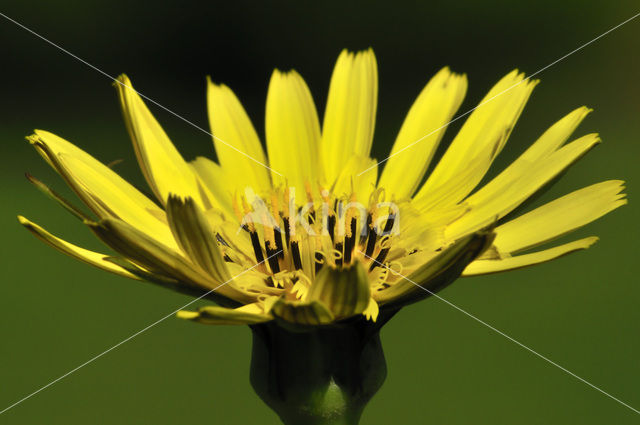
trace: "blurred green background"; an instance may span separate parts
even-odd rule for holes
[[[243,2],[127,1],[6,2],[0,10],[113,76],[127,71],[138,90],[206,129],[205,74],[232,87],[240,97],[262,135],[266,89],[272,68],[296,68],[307,80],[319,109],[323,111],[330,74],[340,49],[374,48],[379,62],[380,90],[374,154],[383,159],[413,99],[430,77],[445,64],[469,76],[470,88],[460,113],[472,108],[496,80],[515,67],[531,74],[640,11],[637,1],[601,2],[570,1],[514,2]],[[74,219],[31,187],[22,174],[27,170],[70,197],[62,182],[23,140],[35,127],[50,130],[81,146],[105,162],[123,158],[116,171],[143,187],[110,80],[0,17],[2,95],[0,101],[1,194],[0,211],[2,278],[0,289],[0,410],[190,301],[187,297],[104,273],[55,252],[24,231],[14,217],[20,213],[73,242],[96,249],[101,245]],[[602,240],[589,250],[537,267],[501,275],[460,280],[440,295],[634,407],[640,409],[640,289],[636,270],[640,245],[636,183],[640,178],[640,83],[640,17],[536,76],[541,80],[495,169],[514,158],[545,129],[571,109],[585,104],[595,109],[576,134],[598,131],[605,142],[582,159],[541,201],[599,181],[618,177],[628,181],[631,203],[570,237],[600,235]],[[390,368],[387,382],[365,412],[362,424],[639,424],[637,414],[434,298],[402,310],[381,332]],[[253,394],[248,381],[250,334],[247,328],[202,326],[170,318],[0,416],[0,424],[162,424],[187,423],[234,424],[278,424],[278,418]],[[210,137],[158,108],[152,109],[186,157],[213,155]],[[444,137],[449,142],[460,121]]]

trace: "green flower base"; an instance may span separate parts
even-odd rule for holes
[[[294,328],[274,322],[252,326],[253,342],[250,379],[253,387],[260,398],[279,415],[285,425],[357,425],[367,403],[381,387],[386,377],[386,364],[379,334],[380,328],[395,312],[382,315],[375,324],[362,320],[332,326],[308,328]]]

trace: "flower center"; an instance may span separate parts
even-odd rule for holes
[[[384,194],[384,190],[377,190],[372,193],[366,205],[359,201],[355,193],[338,195],[320,187],[316,193],[307,183],[305,193],[306,203],[296,202],[294,188],[274,189],[268,196],[268,203],[248,188],[243,196],[235,195],[233,206],[241,228],[238,232],[243,233],[250,243],[253,255],[245,252],[245,256],[259,264],[258,269],[273,276],[285,271],[301,271],[312,280],[321,268],[327,264],[337,268],[349,266],[357,258],[366,263],[371,271],[385,262],[391,246],[391,239],[397,231],[398,215],[397,207],[393,203],[378,202]],[[233,261],[231,255],[227,255],[227,261]]]

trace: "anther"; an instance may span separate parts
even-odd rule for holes
[[[251,226],[250,227],[249,232],[251,241],[254,251],[257,263],[259,264],[263,262],[264,262],[264,258],[260,244],[259,236],[258,235],[255,229],[255,227]]]
[[[302,269],[302,265],[298,241],[294,240],[292,241],[291,242],[291,253],[295,269],[298,270]]]
[[[390,248],[388,247],[383,247],[381,241],[381,249],[377,256],[370,266],[369,271],[372,271],[374,268],[379,266],[384,263],[385,260]],[[383,232],[384,236],[388,239],[389,237],[389,233],[393,227],[395,216],[392,214],[390,214],[387,219]],[[382,240],[385,241],[384,237]]]
[[[347,232],[347,237],[345,238],[344,251],[344,262],[346,265],[350,264],[353,250],[355,245],[355,241],[357,232],[357,217],[352,217],[350,222],[350,226]]]

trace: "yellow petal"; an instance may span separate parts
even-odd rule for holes
[[[496,228],[496,237],[494,244],[500,252],[506,252],[511,253],[527,249],[559,237],[591,222],[613,210],[627,203],[626,196],[620,192],[624,189],[622,181],[615,180],[602,182],[576,191],[546,204],[532,211],[506,223]]]
[[[322,131],[321,155],[325,171],[326,184],[331,185],[340,174],[344,164],[351,155],[369,157],[374,132],[377,103],[378,80],[376,59],[372,49],[356,53],[351,53],[346,50],[341,52],[334,69],[330,84]]]
[[[449,186],[456,196],[450,202],[457,202],[464,198],[480,181],[487,171],[495,158],[504,146],[537,81],[525,80],[524,75],[513,71],[502,79],[493,87],[468,118],[434,170],[417,194],[415,198],[429,197],[432,190],[444,185],[454,177],[480,161],[481,165],[475,173],[467,178],[464,186]]]
[[[538,190],[574,163],[601,141],[596,134],[590,134],[564,146],[542,161],[539,161],[524,174],[487,201],[479,205],[470,205],[471,211],[447,227],[445,233],[446,237],[454,239],[488,225],[512,211]]]
[[[21,216],[18,216],[18,221],[39,239],[63,253],[71,257],[82,261],[86,263],[107,271],[126,277],[139,280],[139,278],[119,266],[104,259],[107,255],[85,249],[58,238],[36,224]]]
[[[592,110],[584,106],[574,110],[553,125],[528,149],[521,156],[519,160],[531,162],[537,161],[547,156],[552,153],[565,143],[579,125]]]
[[[449,122],[462,103],[467,87],[467,80],[465,75],[454,74],[447,68],[443,68],[426,85],[413,104],[400,130],[384,168],[378,187],[383,187],[393,191],[398,198],[411,197],[416,190],[426,171]]]
[[[521,268],[552,260],[575,251],[585,249],[594,244],[599,239],[596,237],[589,237],[552,248],[528,254],[520,255],[498,260],[477,260],[468,265],[462,275],[469,276],[493,273]]]
[[[182,199],[174,195],[170,195],[167,202],[167,215],[172,232],[186,256],[198,265],[206,272],[220,282],[228,281],[230,276],[215,238],[215,234],[203,214],[191,198]]]
[[[318,158],[318,145],[320,137],[319,123],[315,106],[310,91],[302,78],[295,70],[285,73],[275,70],[272,76],[269,87],[266,105],[266,133],[269,164],[274,170],[280,173],[284,173],[284,177],[272,173],[272,178],[275,185],[287,184],[294,187],[299,195],[303,195],[305,188],[305,182],[309,182],[314,186],[319,180],[321,170]]]
[[[368,157],[356,156],[351,156],[346,162],[333,187],[332,192],[338,196],[346,195],[348,199],[352,192],[355,192],[357,201],[365,205],[367,204],[371,192],[375,189],[375,185],[377,178],[377,165],[375,160]],[[365,173],[358,175],[361,171],[372,168]]]
[[[413,206],[427,214],[431,214],[434,211],[448,210],[457,205],[461,205],[464,203],[458,203],[461,198],[461,193],[468,193],[475,185],[475,177],[485,169],[488,162],[490,162],[489,154],[485,151],[477,155],[470,163],[468,167],[436,187],[431,188],[428,196],[416,196],[412,201]]]
[[[401,279],[388,288],[373,292],[372,296],[380,304],[403,305],[425,297],[447,285],[457,278],[465,267],[487,248],[493,239],[493,233],[482,232],[465,237],[437,253],[423,253],[427,261],[410,274],[407,279]],[[422,255],[417,253],[409,257]]]
[[[242,190],[248,186],[259,192],[271,188],[271,182],[265,154],[255,130],[241,103],[232,91],[227,86],[214,84],[208,79],[207,99],[209,120],[213,136],[213,140],[219,163],[230,178],[224,185],[232,185],[233,189]]]
[[[222,282],[217,280],[212,276],[205,273],[179,253],[167,247],[123,222],[116,220],[109,219],[96,223],[87,223],[93,232],[103,241],[125,257],[154,273],[176,279],[182,283],[188,285],[213,290],[213,294],[243,303],[250,303],[255,301],[255,296],[239,288],[232,282]]]
[[[182,319],[194,321],[202,324],[215,325],[248,325],[266,322],[273,319],[270,315],[262,313],[262,310],[257,303],[253,303],[237,308],[233,309],[215,306],[207,306],[199,308],[198,311],[186,311],[182,310],[177,312],[176,316]]]
[[[333,315],[326,305],[320,301],[313,301],[305,303],[296,301],[289,301],[280,297],[273,305],[271,312],[274,316],[282,319],[290,323],[304,325],[321,325],[331,323],[334,319]]]
[[[215,201],[215,204],[231,219],[235,218],[232,206],[232,185],[230,186],[231,179],[224,168],[224,171],[221,166],[209,159],[204,157],[198,157],[189,163],[190,167],[195,171],[203,185],[207,188],[210,195]]]
[[[144,195],[123,179],[112,170],[85,152],[63,139],[51,133],[37,129],[34,136],[29,139],[36,148],[61,175],[87,206],[101,218],[117,218],[150,235],[170,247],[178,248],[167,225],[164,211]]]
[[[159,200],[165,204],[169,193],[177,193],[187,196],[193,196],[202,207],[206,203],[202,198],[196,177],[186,162],[177,150],[134,88],[126,75],[121,75],[115,85],[118,91],[127,128],[131,137],[139,164],[148,183]]]
[[[368,274],[360,261],[356,261],[353,265],[339,269],[335,269],[328,265],[325,265],[316,276],[315,280],[305,297],[304,301],[312,301],[316,300],[320,301],[327,306],[335,318],[339,319],[349,317],[363,312],[369,306],[370,292]]]
[[[465,200],[472,205],[478,205],[495,197],[508,188],[516,179],[520,178],[533,166],[539,161],[542,161],[558,149],[570,136],[577,127],[591,110],[585,107],[581,107],[573,111],[552,126],[530,147],[515,161],[509,165],[506,169],[476,192]]]
[[[426,214],[412,207],[411,204],[407,205],[399,204],[399,214],[400,218],[399,225],[399,233],[402,237],[394,240],[392,246],[403,249],[407,252],[413,251],[414,249],[423,250],[434,250],[446,244],[444,240],[444,227],[463,214],[465,210],[464,206],[457,206],[448,210],[433,210]]]

